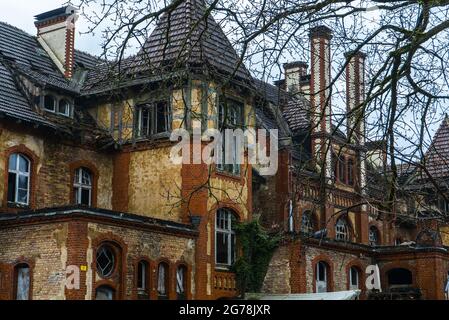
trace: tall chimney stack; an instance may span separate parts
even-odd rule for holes
[[[300,61],[296,61],[294,62],[286,63],[283,65],[284,69],[286,85],[286,91],[294,94],[299,92],[301,88],[301,78],[307,75],[307,71],[308,67],[307,63]]]
[[[365,97],[365,89],[364,85],[365,81],[365,54],[361,52],[349,52],[345,54],[347,60],[350,56],[349,62],[346,67],[346,89],[347,111],[347,133],[348,137],[351,136],[351,141],[360,144],[364,144],[364,133],[365,127],[364,110],[362,110],[361,105],[364,101]]]
[[[74,49],[75,27],[75,22],[78,17],[76,8],[72,6],[66,6],[34,16],[36,17],[35,25],[37,29],[37,39],[40,44],[45,50],[66,78],[71,78],[73,74],[74,60]]]
[[[311,72],[310,89],[311,115],[310,115],[312,130],[312,151],[318,161],[326,165],[325,170],[326,177],[331,177],[331,156],[329,148],[326,147],[329,142],[328,134],[331,132],[331,92],[330,88],[331,78],[331,57],[330,42],[332,38],[332,32],[327,26],[318,26],[310,29],[311,51]]]

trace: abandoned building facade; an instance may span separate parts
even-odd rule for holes
[[[253,78],[214,19],[208,14],[203,0],[185,0],[169,14],[162,16],[139,53],[114,64],[75,49],[75,30],[71,17],[77,9],[69,6],[36,15],[37,36],[32,36],[8,24],[0,23],[0,299],[209,299],[230,298],[238,296],[235,275],[230,269],[239,253],[234,225],[257,218],[270,231],[279,231],[285,234],[269,265],[263,288],[266,293],[303,293],[362,289],[362,298],[368,297],[364,284],[366,266],[375,264],[380,268],[383,291],[396,287],[418,288],[423,299],[442,299],[449,269],[448,238],[442,236],[445,226],[432,220],[432,228],[406,219],[408,213],[437,211],[439,202],[425,210],[419,201],[402,201],[387,214],[382,206],[383,192],[376,181],[387,166],[384,142],[365,141],[363,117],[357,110],[364,97],[364,54],[350,51],[346,74],[348,121],[353,129],[345,133],[332,123],[329,86],[332,31],[322,25],[310,30],[311,71],[305,61],[285,64],[285,79],[273,85]],[[247,152],[243,164],[174,163],[170,158],[173,145],[169,134],[175,129],[221,129],[226,127],[278,129],[280,140],[277,175],[264,176],[249,162]],[[442,153],[431,151],[443,147],[449,134],[449,121],[445,119],[426,158],[438,174]],[[408,168],[404,173],[404,189],[425,184],[416,168]],[[67,271],[79,276],[73,287],[67,286]],[[200,30],[190,33],[192,25]]]

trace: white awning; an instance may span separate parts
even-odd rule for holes
[[[317,293],[295,294],[274,294],[252,293],[246,293],[246,300],[357,300],[362,290],[351,290],[349,291],[330,292],[322,293]]]

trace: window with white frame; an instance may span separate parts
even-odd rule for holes
[[[45,95],[44,98],[44,107],[46,111],[55,112],[56,108],[56,99],[54,96],[50,95]]]
[[[236,254],[235,250],[236,240],[234,226],[236,222],[236,217],[233,211],[225,208],[217,210],[216,218],[215,239],[215,251],[216,263],[218,266],[229,267],[234,263]]]
[[[316,264],[316,275],[315,279],[316,283],[315,282],[316,288],[316,292],[318,293],[327,292],[328,290],[328,267],[326,263],[322,261],[321,261]]]
[[[335,227],[336,240],[345,241],[349,241],[350,239],[350,229],[348,224],[345,218],[342,217],[337,220]]]
[[[241,159],[239,159],[239,147],[237,147],[237,143],[239,143],[237,136],[232,136],[232,140],[230,144],[232,156],[232,163],[227,163],[226,160],[226,149],[225,147],[227,142],[225,132],[228,129],[242,129],[244,125],[244,118],[243,114],[244,110],[244,104],[240,102],[222,97],[220,100],[218,114],[219,129],[222,134],[221,148],[219,151],[219,160],[217,166],[218,170],[233,174],[234,175],[239,175],[240,171]]]
[[[57,113],[66,116],[70,116],[70,106],[71,106],[69,102],[65,99],[61,99],[58,103],[58,106]]]
[[[137,137],[142,138],[149,137],[153,135],[167,132],[170,130],[170,126],[169,105],[167,101],[161,101],[157,102],[141,105],[136,107],[136,133]]]
[[[29,205],[30,189],[30,161],[25,155],[15,153],[10,155],[9,159],[8,178],[8,202],[23,205]]]
[[[311,234],[315,231],[315,226],[313,217],[313,213],[309,210],[307,210],[303,212],[303,213],[301,221],[301,231],[302,233],[310,235]]]
[[[167,264],[163,262],[161,262],[158,267],[158,280],[157,284],[158,298],[161,300],[168,299],[168,273],[169,269]]]
[[[71,116],[71,107],[72,105],[67,98],[58,98],[50,94],[48,94],[44,96],[44,108],[46,111],[69,117]]]
[[[354,290],[359,289],[359,270],[355,267],[351,267],[349,271],[349,284],[350,290]]]
[[[91,172],[87,168],[81,167],[76,170],[75,172],[74,185],[74,189],[75,203],[78,204],[89,206],[92,204],[92,183],[93,177]]]
[[[182,300],[186,299],[186,287],[187,281],[186,277],[187,273],[187,268],[182,265],[177,268],[176,275],[176,291],[178,300]]]
[[[369,243],[371,246],[375,246],[379,244],[379,234],[378,230],[375,226],[371,226],[369,229]]]

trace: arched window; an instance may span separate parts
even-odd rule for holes
[[[349,271],[349,289],[351,290],[355,290],[360,288],[359,269],[356,267],[351,267]]]
[[[29,205],[30,187],[30,160],[25,156],[21,154],[11,154],[9,158],[8,185],[8,202],[13,203],[25,205]]]
[[[58,113],[66,116],[70,116],[70,104],[67,100],[63,99],[61,99],[58,104]]]
[[[14,273],[15,277],[15,299],[18,300],[29,300],[30,298],[30,268],[28,264],[20,264],[15,267]]]
[[[369,243],[371,246],[375,246],[379,244],[379,233],[378,229],[374,226],[371,226],[369,229]]]
[[[149,275],[148,271],[149,267],[147,262],[143,260],[142,260],[138,262],[137,279],[137,289],[139,297],[144,298],[148,297],[149,281]]]
[[[314,216],[312,212],[313,211],[307,210],[303,212],[303,213],[301,221],[301,232],[308,235],[313,234],[315,231],[316,223],[315,225]]]
[[[347,170],[348,181],[347,183],[352,186],[353,184],[354,186],[354,160],[352,159],[348,159],[347,164],[348,169]]]
[[[180,300],[185,300],[187,296],[186,297],[187,289],[187,269],[184,265],[180,265],[177,269],[176,274],[176,287],[177,299]]]
[[[74,184],[74,189],[75,203],[78,204],[89,206],[92,204],[92,173],[86,168],[83,167],[76,169],[75,173]]]
[[[316,278],[315,276],[316,291],[317,293],[326,292],[328,291],[328,274],[329,270],[328,266],[325,262],[321,261],[316,264]]]
[[[158,283],[157,287],[158,293],[158,298],[161,300],[168,299],[168,293],[169,283],[168,284],[169,277],[168,279],[169,273],[169,268],[167,263],[161,262],[158,267]]]
[[[114,300],[115,293],[114,289],[109,286],[105,285],[101,286],[96,289],[96,295],[95,299],[98,300]]]
[[[228,209],[222,208],[217,211],[216,218],[215,243],[215,248],[216,264],[227,267],[231,266],[235,260],[235,245],[236,241],[234,228],[236,221],[236,217],[233,211]]]
[[[336,237],[335,235],[336,240],[345,241],[349,241],[350,239],[350,229],[348,224],[345,218],[342,217],[338,219],[335,226],[335,231]]]
[[[115,269],[117,260],[116,258],[114,249],[108,244],[103,244],[98,248],[96,255],[96,268],[98,273],[102,278],[106,278],[110,277],[113,273]]]
[[[44,106],[45,110],[53,112],[55,112],[56,106],[56,100],[53,96],[49,95],[45,95],[44,100]]]

